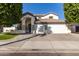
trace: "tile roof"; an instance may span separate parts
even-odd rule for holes
[[[38,19],[40,20],[36,21],[36,23],[50,23],[54,24],[57,23],[55,24],[60,23],[65,23],[65,21],[57,19]]]
[[[34,16],[38,17],[42,17],[46,15],[47,14],[34,14]]]

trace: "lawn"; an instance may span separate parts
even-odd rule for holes
[[[15,37],[16,35],[7,34],[3,34],[1,35],[0,36],[0,40],[7,40]]]

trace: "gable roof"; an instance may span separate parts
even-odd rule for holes
[[[59,16],[57,14],[53,13],[49,13],[47,14],[34,14],[34,16],[39,17],[43,17],[50,14],[55,14],[53,15]]]
[[[23,14],[23,16],[28,15],[34,16],[32,13],[28,12],[27,12]]]
[[[34,14],[34,16],[38,17],[42,17],[46,15],[47,14]]]
[[[57,19],[38,19],[38,21],[36,17],[41,17],[45,16],[49,14],[53,14],[54,13],[42,14],[33,14],[29,12],[27,12],[23,14],[23,16],[27,15],[31,15],[31,16],[35,17],[36,20],[35,23],[46,23],[51,24],[49,23],[56,24],[65,23],[65,21]],[[55,13],[54,15],[56,15]]]
[[[41,17],[51,14],[53,14],[58,16],[58,15],[52,12],[51,13],[43,14],[33,14],[29,12],[27,12],[23,14],[23,16],[28,15],[26,14],[37,17]]]

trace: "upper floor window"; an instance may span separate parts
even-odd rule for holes
[[[49,19],[53,19],[53,16],[49,16]]]

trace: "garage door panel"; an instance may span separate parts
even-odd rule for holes
[[[71,32],[65,24],[48,24],[48,27],[51,27],[51,31],[54,33],[71,33]]]

